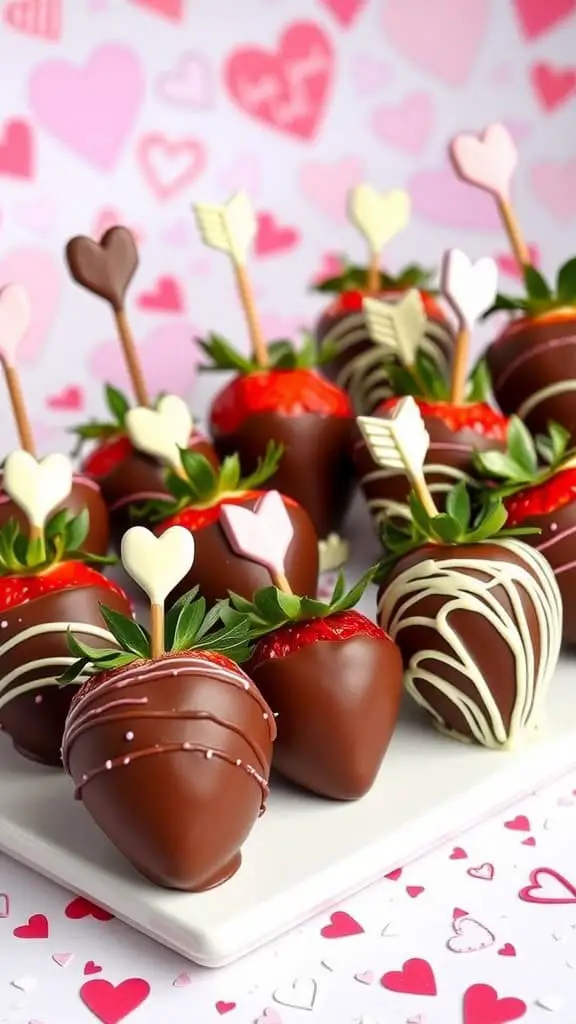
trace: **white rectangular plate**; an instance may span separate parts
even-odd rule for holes
[[[235,877],[221,887],[203,894],[187,895],[157,889],[140,878],[110,844],[73,797],[72,781],[58,772],[33,765],[14,753],[5,737],[0,744],[0,849],[37,871],[104,906],[124,921],[197,963],[212,967],[223,966],[368,884],[432,846],[572,766],[576,759],[576,692],[573,661],[565,660],[559,667],[550,695],[548,721],[540,738],[513,755],[464,745],[438,735],[415,707],[407,703],[373,791],[357,803],[337,804],[294,790],[274,780],[267,813],[259,820],[243,850],[243,865]],[[363,602],[366,611],[374,612],[373,592]]]

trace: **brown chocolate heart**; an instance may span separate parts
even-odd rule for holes
[[[126,290],[138,266],[139,261],[137,247],[132,233],[127,227],[117,226],[107,230],[99,243],[86,236],[76,236],[69,241],[66,247],[66,257],[71,275],[77,283],[108,301],[117,312],[123,308]]]

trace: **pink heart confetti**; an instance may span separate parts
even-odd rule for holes
[[[511,830],[522,831],[530,831],[530,820],[524,815],[518,815],[513,819],[504,822],[504,827]]]
[[[484,863],[476,867],[472,867],[467,870],[468,875],[473,878],[483,880],[492,880],[494,876],[494,868],[492,864],[488,863]]]
[[[407,886],[406,889],[407,894],[412,898],[415,898],[425,891],[424,887],[420,886]]]
[[[371,985],[374,980],[374,973],[368,969],[367,971],[359,972],[354,975],[355,980],[363,984],[367,985]]]
[[[454,920],[464,917],[468,917],[469,915],[468,911],[457,907],[455,907],[452,915]]]
[[[510,186],[518,157],[516,145],[508,129],[503,124],[492,124],[479,136],[464,133],[457,136],[450,142],[449,153],[456,173],[463,180],[489,192],[503,200],[508,200]]]
[[[74,958],[74,953],[57,953],[52,955],[51,959],[59,966],[63,968],[67,967],[71,963]]]
[[[468,855],[464,849],[460,847],[455,847],[450,855],[449,859],[454,860],[462,859],[466,859]]]
[[[501,956],[516,956],[516,949],[512,944],[507,942],[502,947],[498,949],[497,953]]]
[[[192,979],[189,973],[185,971],[183,971],[174,979],[173,983],[173,987],[177,988],[186,987],[192,983]]]
[[[30,326],[31,320],[31,311],[27,291],[18,284],[7,284],[0,291],[0,357],[7,365],[12,365],[19,347]]]
[[[402,874],[402,868],[398,868],[391,871],[384,876],[387,880],[395,881],[399,880]]]
[[[522,845],[530,846],[532,847],[536,845],[536,840],[534,837],[530,837],[522,841]]]
[[[261,1016],[257,1019],[256,1024],[283,1024],[283,1020],[274,1008],[265,1008]]]

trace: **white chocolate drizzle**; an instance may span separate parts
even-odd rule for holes
[[[576,379],[564,379],[537,390],[529,397],[517,408],[516,415],[523,420],[539,405],[549,399],[557,396],[576,391]]]
[[[13,699],[45,686],[59,686],[59,676],[78,659],[71,654],[26,660],[9,672],[0,674],[0,709]],[[110,632],[101,627],[87,623],[59,621],[38,624],[19,632],[0,645],[0,667],[2,663],[2,657],[15,648],[22,644],[47,634],[65,634],[70,629],[73,633],[104,641],[108,646],[115,647],[116,641]],[[78,677],[79,684],[86,680],[90,674],[89,670]],[[36,672],[40,673],[18,685],[20,677],[27,677]]]
[[[387,360],[380,345],[371,341],[364,313],[360,311],[340,318],[321,338],[319,347],[330,346],[340,356],[352,347],[360,343],[370,345],[368,349],[349,358],[336,377],[336,384],[349,393],[356,413],[372,413],[377,405],[393,395],[387,368]],[[452,346],[452,336],[448,327],[438,321],[429,319],[421,349],[434,360],[442,373],[446,373],[448,369],[447,354]],[[395,301],[387,295],[385,301]]]
[[[539,551],[514,539],[485,542],[514,554],[515,562],[481,557],[482,545],[478,545],[478,558],[462,557],[454,547],[454,557],[439,561],[430,558],[416,563],[393,579],[379,601],[379,624],[402,646],[402,629],[422,626],[436,631],[450,651],[424,649],[411,656],[404,678],[406,689],[417,702],[430,713],[439,729],[467,743],[472,738],[482,745],[495,749],[513,749],[528,734],[538,728],[545,696],[558,660],[562,631],[562,603],[559,589],[551,567]],[[508,728],[485,675],[466,645],[466,636],[452,625],[451,616],[459,611],[482,616],[508,647],[514,663],[514,678],[511,682],[515,697]],[[469,736],[449,729],[436,709],[419,691],[418,682],[427,683],[454,704],[467,724]],[[468,680],[477,693],[477,701],[468,696],[442,675],[442,664],[455,670]],[[537,618],[538,637],[531,637],[530,624],[522,598],[529,601]],[[432,601],[437,609],[432,615],[422,614],[425,599]],[[498,590],[505,595],[506,603],[496,594]]]

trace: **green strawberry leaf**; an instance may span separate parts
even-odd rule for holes
[[[126,415],[130,408],[130,404],[126,396],[116,388],[109,384],[105,384],[105,398],[106,404],[113,418],[115,424],[124,429]]]
[[[547,300],[551,299],[553,295],[552,290],[544,277],[533,265],[528,264],[523,267],[524,284],[529,298],[539,300]]]
[[[448,494],[446,506],[448,515],[454,519],[458,524],[462,532],[465,532],[469,525],[471,514],[471,503],[468,490],[463,480],[451,489]]]
[[[576,303],[576,257],[569,260],[559,269],[556,286],[556,293],[559,301],[569,305]]]
[[[142,658],[149,658],[151,651],[150,635],[145,629],[132,619],[101,604],[101,613],[108,628],[121,649]]]
[[[211,332],[206,340],[197,337],[196,343],[210,360],[209,364],[203,364],[199,367],[200,371],[215,370],[234,370],[248,374],[253,372],[257,368],[254,361],[238,352],[223,336]]]
[[[521,467],[528,479],[534,476],[538,468],[537,454],[532,437],[525,425],[519,417],[513,415],[509,422],[507,434],[508,454],[517,465]]]
[[[489,403],[492,392],[492,382],[486,359],[482,358],[476,364],[469,378],[467,401],[470,403],[482,402]]]
[[[175,627],[171,647],[171,651],[183,651],[193,648],[198,632],[206,614],[206,602],[204,598],[200,598],[192,602],[187,603],[181,609]]]

